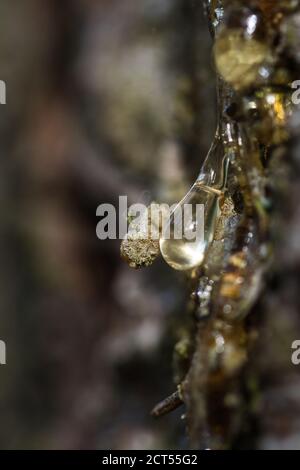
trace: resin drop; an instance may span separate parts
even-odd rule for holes
[[[179,270],[190,270],[202,264],[209,248],[214,238],[215,230],[220,214],[220,206],[227,183],[229,166],[231,159],[231,154],[228,150],[229,129],[223,132],[219,126],[212,146],[204,162],[199,175],[195,183],[189,192],[175,208],[170,217],[168,222],[162,231],[162,235],[160,241],[160,248],[162,255],[167,263],[174,269]]]
[[[238,89],[248,86],[254,83],[257,77],[261,65],[267,56],[268,50],[267,46],[263,43],[252,39],[245,39],[237,29],[233,31],[226,31],[221,34],[216,42],[214,53],[217,68],[222,77],[228,82]]]
[[[174,210],[165,231],[160,241],[160,246],[161,252],[165,260],[173,269],[180,270],[189,270],[195,268],[203,262],[206,253],[209,246],[213,240],[216,223],[218,219],[220,211],[220,201],[222,193],[221,191],[205,186],[197,181],[190,191]],[[184,211],[185,205],[190,205],[190,211]],[[184,231],[180,230],[184,227]]]
[[[263,17],[254,9],[246,8],[243,6],[234,5],[224,16],[224,23],[217,34],[214,49],[215,62],[218,71],[225,81],[231,84],[237,90],[253,85],[258,77],[259,70],[268,57],[269,49],[266,33],[266,28]]]

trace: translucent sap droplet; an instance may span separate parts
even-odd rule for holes
[[[167,226],[162,228],[162,236],[160,240],[160,248],[162,255],[167,263],[173,268],[177,270],[189,270],[198,266],[203,262],[209,247],[213,240],[217,221],[220,214],[220,201],[226,188],[230,161],[232,157],[231,146],[232,137],[231,130],[226,127],[221,133],[221,127],[219,126],[214,140],[210,150],[203,164],[197,180],[189,192],[173,211],[168,222]]]
[[[173,268],[177,270],[188,270],[200,265],[203,261],[208,247],[211,243],[214,235],[216,222],[218,218],[220,210],[220,201],[221,191],[204,185],[197,181],[186,196],[175,208],[163,233],[160,243],[161,252],[166,262]],[[188,205],[189,210],[185,209]]]

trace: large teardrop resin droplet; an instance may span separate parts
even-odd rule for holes
[[[173,269],[180,270],[189,270],[194,268],[203,262],[208,247],[212,242],[214,235],[216,222],[219,216],[220,210],[220,200],[222,193],[220,190],[214,189],[197,182],[196,182],[192,188],[182,201],[175,208],[164,231],[160,240],[160,246],[161,252],[165,260]],[[188,210],[186,210],[186,205],[190,205]]]

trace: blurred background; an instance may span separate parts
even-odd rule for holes
[[[0,190],[1,231],[0,296],[0,338],[7,344],[7,365],[0,368],[0,447],[4,449],[98,448],[127,449],[178,448],[187,446],[179,412],[158,422],[149,416],[155,403],[174,391],[172,366],[173,346],[180,332],[180,322],[184,321],[187,291],[183,280],[160,261],[147,271],[132,271],[119,257],[119,241],[99,241],[96,236],[96,207],[103,202],[117,204],[119,195],[127,195],[130,203],[156,200],[173,203],[180,199],[195,179],[214,132],[214,82],[211,67],[210,39],[200,1],[184,0],[2,0],[0,7],[0,79],[7,83],[7,104],[0,107],[0,143],[1,157]]]
[[[184,279],[159,260],[148,270],[133,271],[119,257],[120,240],[101,241],[96,238],[96,209],[100,203],[117,204],[119,195],[127,195],[129,203],[158,201],[173,203],[179,200],[196,178],[213,136],[215,124],[215,85],[211,54],[211,42],[200,0],[0,0],[0,79],[7,83],[7,105],[0,105],[0,143],[1,161],[0,184],[0,338],[7,344],[7,365],[0,367],[0,449],[176,449],[188,447],[181,409],[158,422],[149,413],[155,404],[173,392],[173,347],[181,335],[189,293]],[[255,423],[251,429],[258,448],[300,448],[300,369],[290,364],[291,345],[300,330],[299,303],[300,253],[299,169],[299,142],[294,149],[294,164],[278,221],[278,234],[284,234],[274,251],[274,276],[255,310],[260,333],[256,350],[248,364],[255,377],[252,388],[260,390],[254,405]]]

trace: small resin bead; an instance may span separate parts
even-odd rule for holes
[[[224,24],[217,36],[214,51],[215,61],[217,69],[221,76],[237,90],[239,90],[253,85],[258,77],[259,71],[262,65],[269,55],[269,45],[265,33],[263,20],[256,10],[251,10],[247,8],[233,8],[224,19]]]

